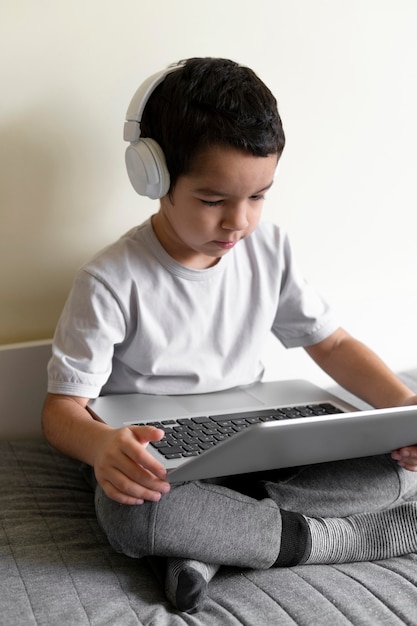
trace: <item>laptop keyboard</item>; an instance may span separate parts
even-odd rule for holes
[[[176,419],[166,419],[159,422],[148,422],[147,424],[165,430],[165,436],[161,441],[149,443],[167,459],[176,459],[197,456],[218,443],[234,435],[244,429],[256,423],[313,416],[330,415],[343,412],[331,403],[321,403],[298,406],[287,407],[271,410],[262,410],[232,414],[204,416]]]

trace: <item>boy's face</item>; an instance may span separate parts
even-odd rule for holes
[[[191,172],[180,177],[171,193],[162,198],[159,212],[152,221],[155,232],[160,242],[165,249],[176,261],[190,268],[203,269],[212,266],[241,240],[253,232],[259,221],[266,191],[271,187],[278,160],[277,154],[264,157],[256,157],[246,152],[229,147],[215,145],[209,148],[197,158]]]

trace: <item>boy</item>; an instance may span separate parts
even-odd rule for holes
[[[208,392],[253,383],[263,376],[260,352],[271,331],[287,347],[300,346],[339,383],[369,403],[379,407],[417,403],[417,398],[371,351],[338,327],[326,302],[299,276],[287,237],[278,227],[259,223],[264,196],[272,184],[285,139],[274,96],[252,71],[226,59],[191,59],[150,82],[132,102],[126,127],[128,172],[137,191],[161,200],[158,213],[91,260],[78,274],[55,334],[43,420],[44,433],[53,446],[92,467],[98,519],[114,548],[136,558],[153,555],[167,557],[166,595],[180,610],[195,611],[203,600],[208,582],[220,564],[258,568],[382,558],[416,550],[417,445],[397,451],[392,455],[170,486],[161,465],[145,450],[149,442],[162,439],[163,431],[147,426],[113,429],[92,419],[86,408],[89,399],[103,393],[173,394]]]

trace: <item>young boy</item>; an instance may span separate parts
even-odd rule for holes
[[[151,80],[134,96],[126,124],[127,162],[130,178],[139,192],[161,200],[157,214],[99,254],[78,273],[55,334],[43,420],[44,433],[52,446],[92,467],[98,519],[115,549],[136,558],[153,555],[167,557],[166,594],[179,610],[195,611],[203,600],[208,582],[220,564],[255,568],[378,559],[417,550],[416,524],[417,520],[417,445],[395,451],[392,455],[169,486],[163,467],[146,451],[148,443],[162,439],[163,431],[146,425],[114,429],[92,419],[86,407],[89,399],[103,393],[175,394],[209,392],[257,382],[262,376],[261,351],[271,332],[287,347],[300,346],[341,385],[376,407],[417,404],[417,397],[367,348],[338,326],[327,304],[301,276],[294,263],[288,238],[277,226],[259,223],[265,194],[271,186],[285,140],[274,96],[252,71],[226,59],[191,59]]]

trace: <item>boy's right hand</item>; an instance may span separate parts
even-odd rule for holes
[[[170,490],[170,485],[165,479],[167,470],[145,449],[150,441],[159,441],[164,435],[162,430],[149,426],[131,426],[118,429],[107,430],[106,434],[102,432],[95,453],[94,469],[96,478],[108,497],[122,504],[134,505],[143,504],[145,500],[154,502],[159,501],[162,495]]]

